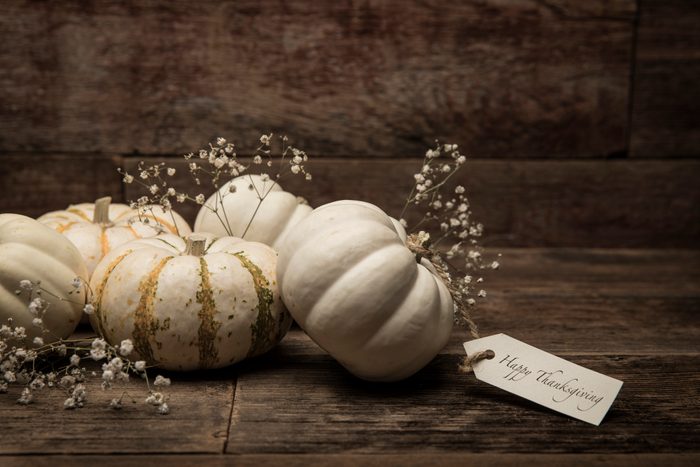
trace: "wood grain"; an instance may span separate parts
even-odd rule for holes
[[[98,197],[111,196],[115,202],[123,199],[121,180],[116,170],[122,164],[120,156],[110,156],[86,154],[15,154],[0,154],[0,212],[13,212],[35,217],[52,210],[64,209],[70,204],[85,202],[94,202]]]
[[[247,466],[256,467],[285,465],[289,467],[324,466],[331,465],[339,467],[362,466],[374,467],[397,466],[413,467],[418,466],[462,466],[467,465],[476,467],[497,465],[508,467],[518,467],[524,465],[534,465],[553,466],[570,465],[580,467],[594,466],[605,467],[616,467],[620,465],[642,465],[652,467],[695,466],[700,460],[700,454],[542,454],[526,454],[442,453],[420,454],[413,453],[392,455],[376,454],[259,454],[235,455],[144,455],[96,456],[92,455],[78,456],[34,456],[0,457],[0,461],[9,467],[44,467],[75,466],[76,464],[126,467],[148,465],[174,465],[185,467],[214,466]]]
[[[438,138],[456,142],[478,157],[601,157],[625,150],[635,0],[573,2],[566,0],[506,2],[494,0],[462,2],[423,1],[349,2],[310,2],[306,0],[125,2],[91,1],[41,2],[10,0],[0,6],[0,42],[13,45],[0,49],[0,151],[86,151],[157,154],[189,151],[216,136],[236,135],[243,146],[253,145],[262,131],[288,132],[300,146],[324,155],[347,156],[419,155]]]
[[[700,165],[699,161],[503,161],[471,160],[454,180],[467,187],[475,215],[486,227],[485,244],[511,246],[696,247],[700,238],[700,186],[696,183]],[[413,175],[421,165],[420,159],[338,159],[316,158],[308,165],[315,178],[310,183],[296,178],[282,181],[283,188],[307,199],[313,207],[339,199],[362,199],[376,204],[392,215],[398,216],[413,182]],[[176,182],[178,188],[190,191],[194,188],[183,159],[150,158],[149,163],[165,160],[177,169]],[[176,210],[190,220],[194,219],[198,206],[186,204],[176,206]],[[137,199],[143,192],[136,184],[126,186],[126,199]],[[125,158],[125,168],[133,172],[140,158]],[[411,218],[415,220],[422,212],[414,212]]]
[[[35,395],[35,402],[27,407],[14,403],[19,395],[16,387],[10,393],[0,395],[0,411],[3,421],[0,427],[0,454],[71,454],[150,453],[174,452],[187,453],[221,453],[225,442],[235,384],[229,371],[207,373],[169,374],[174,383],[164,391],[169,397],[170,414],[163,416],[155,413],[155,408],[144,403],[147,393],[145,382],[133,378],[122,390],[120,385],[111,391],[102,391],[99,378],[88,378],[88,402],[85,408],[74,410],[63,410],[63,402],[67,396],[62,390],[42,390]],[[122,410],[117,412],[108,407],[110,400],[121,395],[123,390],[129,391]],[[132,405],[130,397],[138,402]]]
[[[700,87],[697,80],[700,75],[700,4],[692,0],[641,0],[635,62],[630,150],[632,156],[643,157],[689,157],[697,157],[700,149]]]
[[[700,422],[698,368],[700,355],[690,356],[625,356],[621,355],[567,356],[570,361],[625,381],[625,386],[601,426],[587,425],[555,413],[457,372],[458,356],[441,355],[415,376],[401,384],[385,385],[365,383],[351,376],[328,356],[309,356],[303,359],[278,357],[239,373],[228,452],[237,453],[342,453],[477,452],[563,453],[568,452],[604,453],[639,452],[694,452],[700,440],[697,427]]]

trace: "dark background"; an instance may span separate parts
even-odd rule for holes
[[[108,194],[121,201],[139,195],[121,186],[116,167],[133,168],[140,159],[173,158],[201,147],[216,136],[225,136],[243,148],[252,148],[261,132],[283,133],[312,156],[313,184],[292,183],[288,188],[316,205],[342,197],[369,199],[396,215],[424,153],[436,140],[458,143],[470,161],[461,176],[471,193],[475,212],[486,223],[488,244],[522,246],[697,247],[700,236],[700,124],[700,2],[635,0],[429,1],[127,1],[4,1],[0,5],[0,211],[35,215]],[[193,208],[183,210],[192,220]]]

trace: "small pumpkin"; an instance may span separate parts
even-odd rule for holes
[[[142,214],[124,204],[112,203],[110,197],[99,198],[95,203],[85,203],[69,206],[66,210],[49,212],[36,219],[61,233],[77,246],[84,257],[90,276],[94,270],[98,262],[113,248],[134,239],[155,236],[163,231],[183,235],[191,233],[190,227],[180,215],[173,211],[166,212],[161,206],[151,206],[146,214]]]
[[[116,345],[124,339],[132,339],[135,351],[133,358],[142,359],[166,369],[183,370],[218,368],[267,352],[283,338],[291,324],[291,318],[280,300],[275,277],[277,253],[265,244],[229,237],[215,239],[211,234],[193,235],[186,240],[174,235],[164,234],[152,238],[135,240],[114,249],[98,265],[91,280],[95,312],[90,317],[92,326],[109,342]]]
[[[25,327],[28,338],[41,337],[48,343],[67,337],[74,331],[80,320],[85,300],[84,287],[75,288],[72,284],[76,276],[87,281],[87,270],[81,254],[68,239],[35,220],[25,216],[14,214],[0,214],[0,324],[7,324],[8,317],[13,319],[13,326]],[[35,317],[28,309],[28,298],[25,292],[16,295],[21,280],[37,282],[50,293],[43,293],[40,297],[49,304],[43,319],[43,325],[49,334],[42,333],[41,329],[33,325],[32,321]]]
[[[279,250],[278,279],[282,299],[295,320],[312,339],[352,373],[361,378],[374,381],[396,381],[410,376],[429,363],[446,344],[453,328],[454,304],[448,289],[427,259],[418,259],[406,246],[406,232],[400,224],[377,207],[366,202],[345,200],[327,204],[317,208],[290,231]]]
[[[313,210],[306,202],[290,193],[283,190],[281,186],[275,182],[257,175],[250,174],[236,177],[225,184],[204,203],[197,216],[194,226],[195,232],[210,232],[221,236],[230,235],[266,244],[276,248],[283,240],[287,232]],[[259,204],[259,198],[266,194],[265,199]],[[218,214],[212,211],[218,208]],[[223,224],[228,224],[228,230]]]

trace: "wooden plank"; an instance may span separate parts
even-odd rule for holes
[[[354,378],[328,356],[309,356],[302,358],[278,358],[240,372],[235,399],[228,453],[349,453],[474,452],[564,453],[687,452],[695,451],[700,442],[700,413],[699,356],[567,356],[571,361],[622,380],[625,385],[607,417],[598,428],[548,410],[457,372],[458,356],[441,355],[418,374],[400,384],[370,384]]]
[[[453,140],[478,157],[598,157],[625,151],[633,23],[636,6],[635,0],[545,1],[504,2],[497,0],[457,2],[391,0],[386,2],[310,2],[306,0],[223,1],[71,2],[37,2],[11,0],[0,6],[0,41],[13,45],[0,50],[0,150],[136,152],[151,154],[186,152],[216,136],[237,135],[240,145],[252,146],[262,131],[288,131],[296,143],[313,151],[334,156],[420,154],[437,138]]]
[[[121,184],[117,169],[121,164],[121,157],[86,154],[2,154],[0,158],[0,212],[13,212],[36,217],[48,211],[66,208],[70,204],[93,201],[101,196],[112,196],[116,203],[123,198]]]
[[[638,157],[681,156],[697,157],[700,153],[700,127],[698,119],[700,112],[700,87],[697,80],[700,75],[700,33],[700,3],[692,0],[641,0],[636,52],[631,129],[631,154]]]
[[[9,467],[48,467],[73,466],[77,464],[126,467],[148,465],[175,465],[185,467],[214,466],[247,466],[256,467],[284,465],[290,467],[301,467],[321,465],[331,465],[339,467],[357,466],[380,467],[396,465],[408,467],[419,466],[462,466],[467,465],[476,467],[497,465],[507,467],[515,467],[525,465],[535,465],[554,466],[569,465],[581,467],[589,466],[614,467],[621,465],[643,465],[651,467],[695,466],[700,460],[700,455],[694,453],[688,454],[640,454],[636,453],[624,454],[528,454],[522,453],[510,454],[465,453],[397,454],[393,455],[375,454],[288,454],[212,455],[178,455],[62,456],[40,456],[0,457],[3,464]]]
[[[0,411],[3,421],[0,427],[0,454],[79,454],[145,453],[221,453],[226,440],[234,388],[230,371],[203,373],[177,374],[169,375],[174,383],[164,391],[170,398],[171,413],[165,416],[156,414],[154,407],[145,405],[144,400],[147,394],[145,382],[134,378],[125,387],[131,397],[137,399],[137,404],[132,404],[127,397],[121,412],[108,408],[109,400],[122,394],[122,390],[102,391],[98,377],[88,379],[88,403],[83,409],[63,410],[63,402],[67,396],[63,390],[44,390],[36,394],[34,403],[28,406],[15,404],[19,392],[15,387],[7,394],[0,395]]]
[[[476,159],[470,161],[454,181],[467,186],[475,216],[487,226],[485,244],[498,246],[697,247],[700,236],[700,187],[697,183],[697,175],[700,171],[700,161],[497,161]],[[308,199],[313,207],[339,199],[361,199],[375,203],[390,214],[398,216],[413,181],[413,174],[420,168],[420,159],[338,159],[316,158],[309,163],[315,180],[308,182],[296,178],[281,182],[285,189]],[[194,187],[184,162],[180,159],[146,158],[149,163],[165,160],[177,169],[177,187],[191,191]],[[196,217],[197,205],[177,205],[176,209],[192,221]],[[126,199],[136,199],[142,192],[137,185],[128,185],[125,194]],[[138,158],[125,158],[125,168],[135,171]]]
[[[485,253],[486,257],[495,257],[496,253],[500,253],[500,268],[496,271],[485,270],[486,288],[507,293],[528,293],[555,296],[572,295],[638,297],[679,296],[693,297],[700,293],[700,250],[648,249],[600,249],[562,248],[552,249],[530,248],[488,248]]]

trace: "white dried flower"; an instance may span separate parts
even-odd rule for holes
[[[154,386],[159,387],[161,386],[164,387],[170,386],[171,382],[172,381],[168,378],[164,377],[161,375],[157,375],[154,382]]]
[[[125,356],[125,357],[129,355],[130,355],[133,350],[134,347],[132,342],[130,339],[126,339],[121,341],[120,345],[119,350],[120,355]]]
[[[19,399],[18,398],[17,403],[24,405],[27,405],[33,402],[33,395],[30,389],[26,387],[25,387],[22,392]]]
[[[93,305],[89,303],[83,307],[83,312],[87,315],[92,315],[95,311],[95,309]]]
[[[38,316],[42,310],[46,307],[46,302],[42,299],[38,297],[32,299],[28,306],[28,308],[31,314],[35,316]]]
[[[161,404],[160,404],[157,410],[158,413],[162,415],[166,415],[169,414],[170,410],[168,404],[164,402]]]
[[[430,234],[427,232],[421,230],[421,231],[418,232],[417,237],[417,241],[420,246],[422,246],[429,242],[430,238]]]
[[[167,172],[166,170],[168,176],[174,176],[176,172],[176,169],[171,167],[167,168]]]
[[[196,203],[202,205],[203,205],[205,201],[205,197],[204,194],[199,193],[195,198]]]

